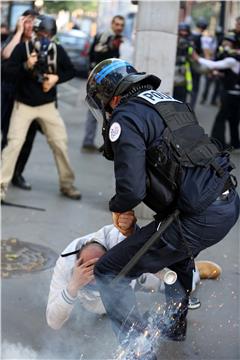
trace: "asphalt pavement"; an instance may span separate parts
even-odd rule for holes
[[[2,210],[2,239],[16,238],[20,240],[48,247],[58,254],[75,238],[94,231],[111,222],[111,215],[108,210],[108,201],[114,193],[113,166],[99,154],[86,154],[81,152],[81,146],[87,109],[84,102],[85,90],[85,80],[75,79],[59,87],[59,108],[67,127],[69,139],[69,152],[71,163],[76,175],[76,185],[82,193],[82,201],[69,200],[59,194],[57,171],[51,151],[44,136],[39,133],[24,175],[32,185],[32,190],[28,192],[10,186],[6,200],[10,202],[43,208],[46,210],[41,211],[4,206]],[[113,359],[113,352],[117,345],[109,320],[86,312],[77,304],[70,318],[61,330],[55,331],[48,327],[45,318],[45,312],[52,270],[51,268],[41,271],[3,279],[1,301],[2,359],[78,359],[87,360]],[[186,341],[181,343],[158,341],[158,360],[179,359],[188,360],[197,359],[201,360],[214,359],[235,360],[240,359],[240,341],[239,320],[240,316],[239,297],[239,284],[240,274],[239,255],[240,223],[239,221],[223,241],[213,247],[202,252],[197,259],[214,261],[222,267],[223,272],[219,280],[203,280],[197,290],[197,294],[202,304],[200,309],[189,311],[188,332]],[[198,105],[196,111],[200,122],[209,133],[218,108],[208,105]],[[137,293],[140,308],[144,311],[156,303],[163,301],[163,294]],[[240,152],[235,152],[232,157],[237,166],[235,173],[240,180]],[[96,141],[97,145],[101,145],[100,128]],[[140,219],[138,224],[145,224],[147,220]]]

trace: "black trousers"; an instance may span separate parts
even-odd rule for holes
[[[1,151],[7,144],[7,137],[10,124],[10,120],[14,102],[15,88],[10,84],[3,82],[1,88],[2,93],[1,94],[1,132],[2,136],[1,145]],[[39,128],[38,124],[35,120],[31,125],[27,134],[26,139],[24,143],[20,153],[16,164],[14,173],[13,177],[19,175],[23,173],[25,167],[31,152],[36,133]]]
[[[232,95],[224,91],[221,98],[221,106],[219,111],[216,117],[212,130],[211,137],[218,139],[225,147],[226,143],[225,138],[225,134],[226,122],[229,121],[230,131],[230,145],[236,148],[240,147],[239,129],[240,119],[240,95]]]
[[[201,74],[198,73],[194,71],[192,71],[192,86],[193,84],[191,95],[191,99],[190,104],[192,108],[193,109],[194,109],[196,104],[198,95],[200,82]]]

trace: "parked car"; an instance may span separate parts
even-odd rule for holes
[[[73,30],[66,32],[62,32],[58,33],[58,37],[59,43],[63,46],[71,60],[78,74],[82,76],[87,77],[89,69],[89,60],[88,53],[90,46],[90,38],[84,31],[78,30],[73,29]]]

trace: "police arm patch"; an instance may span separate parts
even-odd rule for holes
[[[109,130],[109,138],[111,142],[113,142],[117,141],[120,136],[121,132],[121,127],[119,123],[115,122],[111,125],[111,126]]]

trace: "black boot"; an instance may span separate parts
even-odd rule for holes
[[[166,304],[166,308],[159,322],[158,327],[161,332],[162,336],[167,339],[175,341],[184,341],[186,337],[187,326],[187,322],[186,317],[188,312],[188,308],[189,296],[185,289],[181,285],[178,280],[175,284],[171,285],[165,285]]]
[[[31,190],[31,184],[27,182],[21,174],[15,174],[12,180],[12,185],[13,185],[21,189],[26,190]]]

